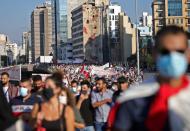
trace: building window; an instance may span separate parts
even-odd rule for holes
[[[182,16],[182,0],[168,0],[168,16]]]
[[[176,19],[176,23],[179,24],[179,19]]]
[[[112,17],[112,20],[114,20],[114,14]]]
[[[173,24],[175,24],[175,19],[173,19]]]
[[[117,14],[115,17],[115,20],[119,20],[119,16]]]
[[[181,24],[183,24],[183,19],[181,19]]]
[[[110,9],[110,13],[113,14],[114,14],[114,9]]]
[[[170,24],[171,23],[169,18],[168,20],[168,24]]]

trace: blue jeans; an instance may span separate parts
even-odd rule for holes
[[[94,126],[88,126],[83,129],[80,129],[80,131],[95,131]]]
[[[106,129],[106,123],[104,122],[95,122],[95,130],[98,131],[105,131]]]

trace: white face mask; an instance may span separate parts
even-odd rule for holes
[[[66,105],[67,103],[67,97],[65,96],[59,96],[59,102],[62,104]]]
[[[77,92],[77,88],[76,87],[72,87],[72,90],[75,92]]]

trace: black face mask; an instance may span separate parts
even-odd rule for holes
[[[54,96],[53,89],[51,88],[47,88],[43,90],[43,95],[45,98],[45,99],[49,100]]]

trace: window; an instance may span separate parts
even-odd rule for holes
[[[115,17],[115,20],[119,20],[119,18],[117,14]]]
[[[114,20],[114,14],[112,17],[112,20]]]
[[[173,24],[175,24],[175,19],[173,19]]]
[[[176,19],[176,23],[179,24],[179,19]]]
[[[171,23],[169,18],[168,20],[168,24],[170,24]]]
[[[181,19],[181,24],[183,24],[183,19]]]
[[[182,0],[168,0],[168,16],[182,16]]]
[[[114,9],[110,9],[110,13],[113,14],[114,14]]]

